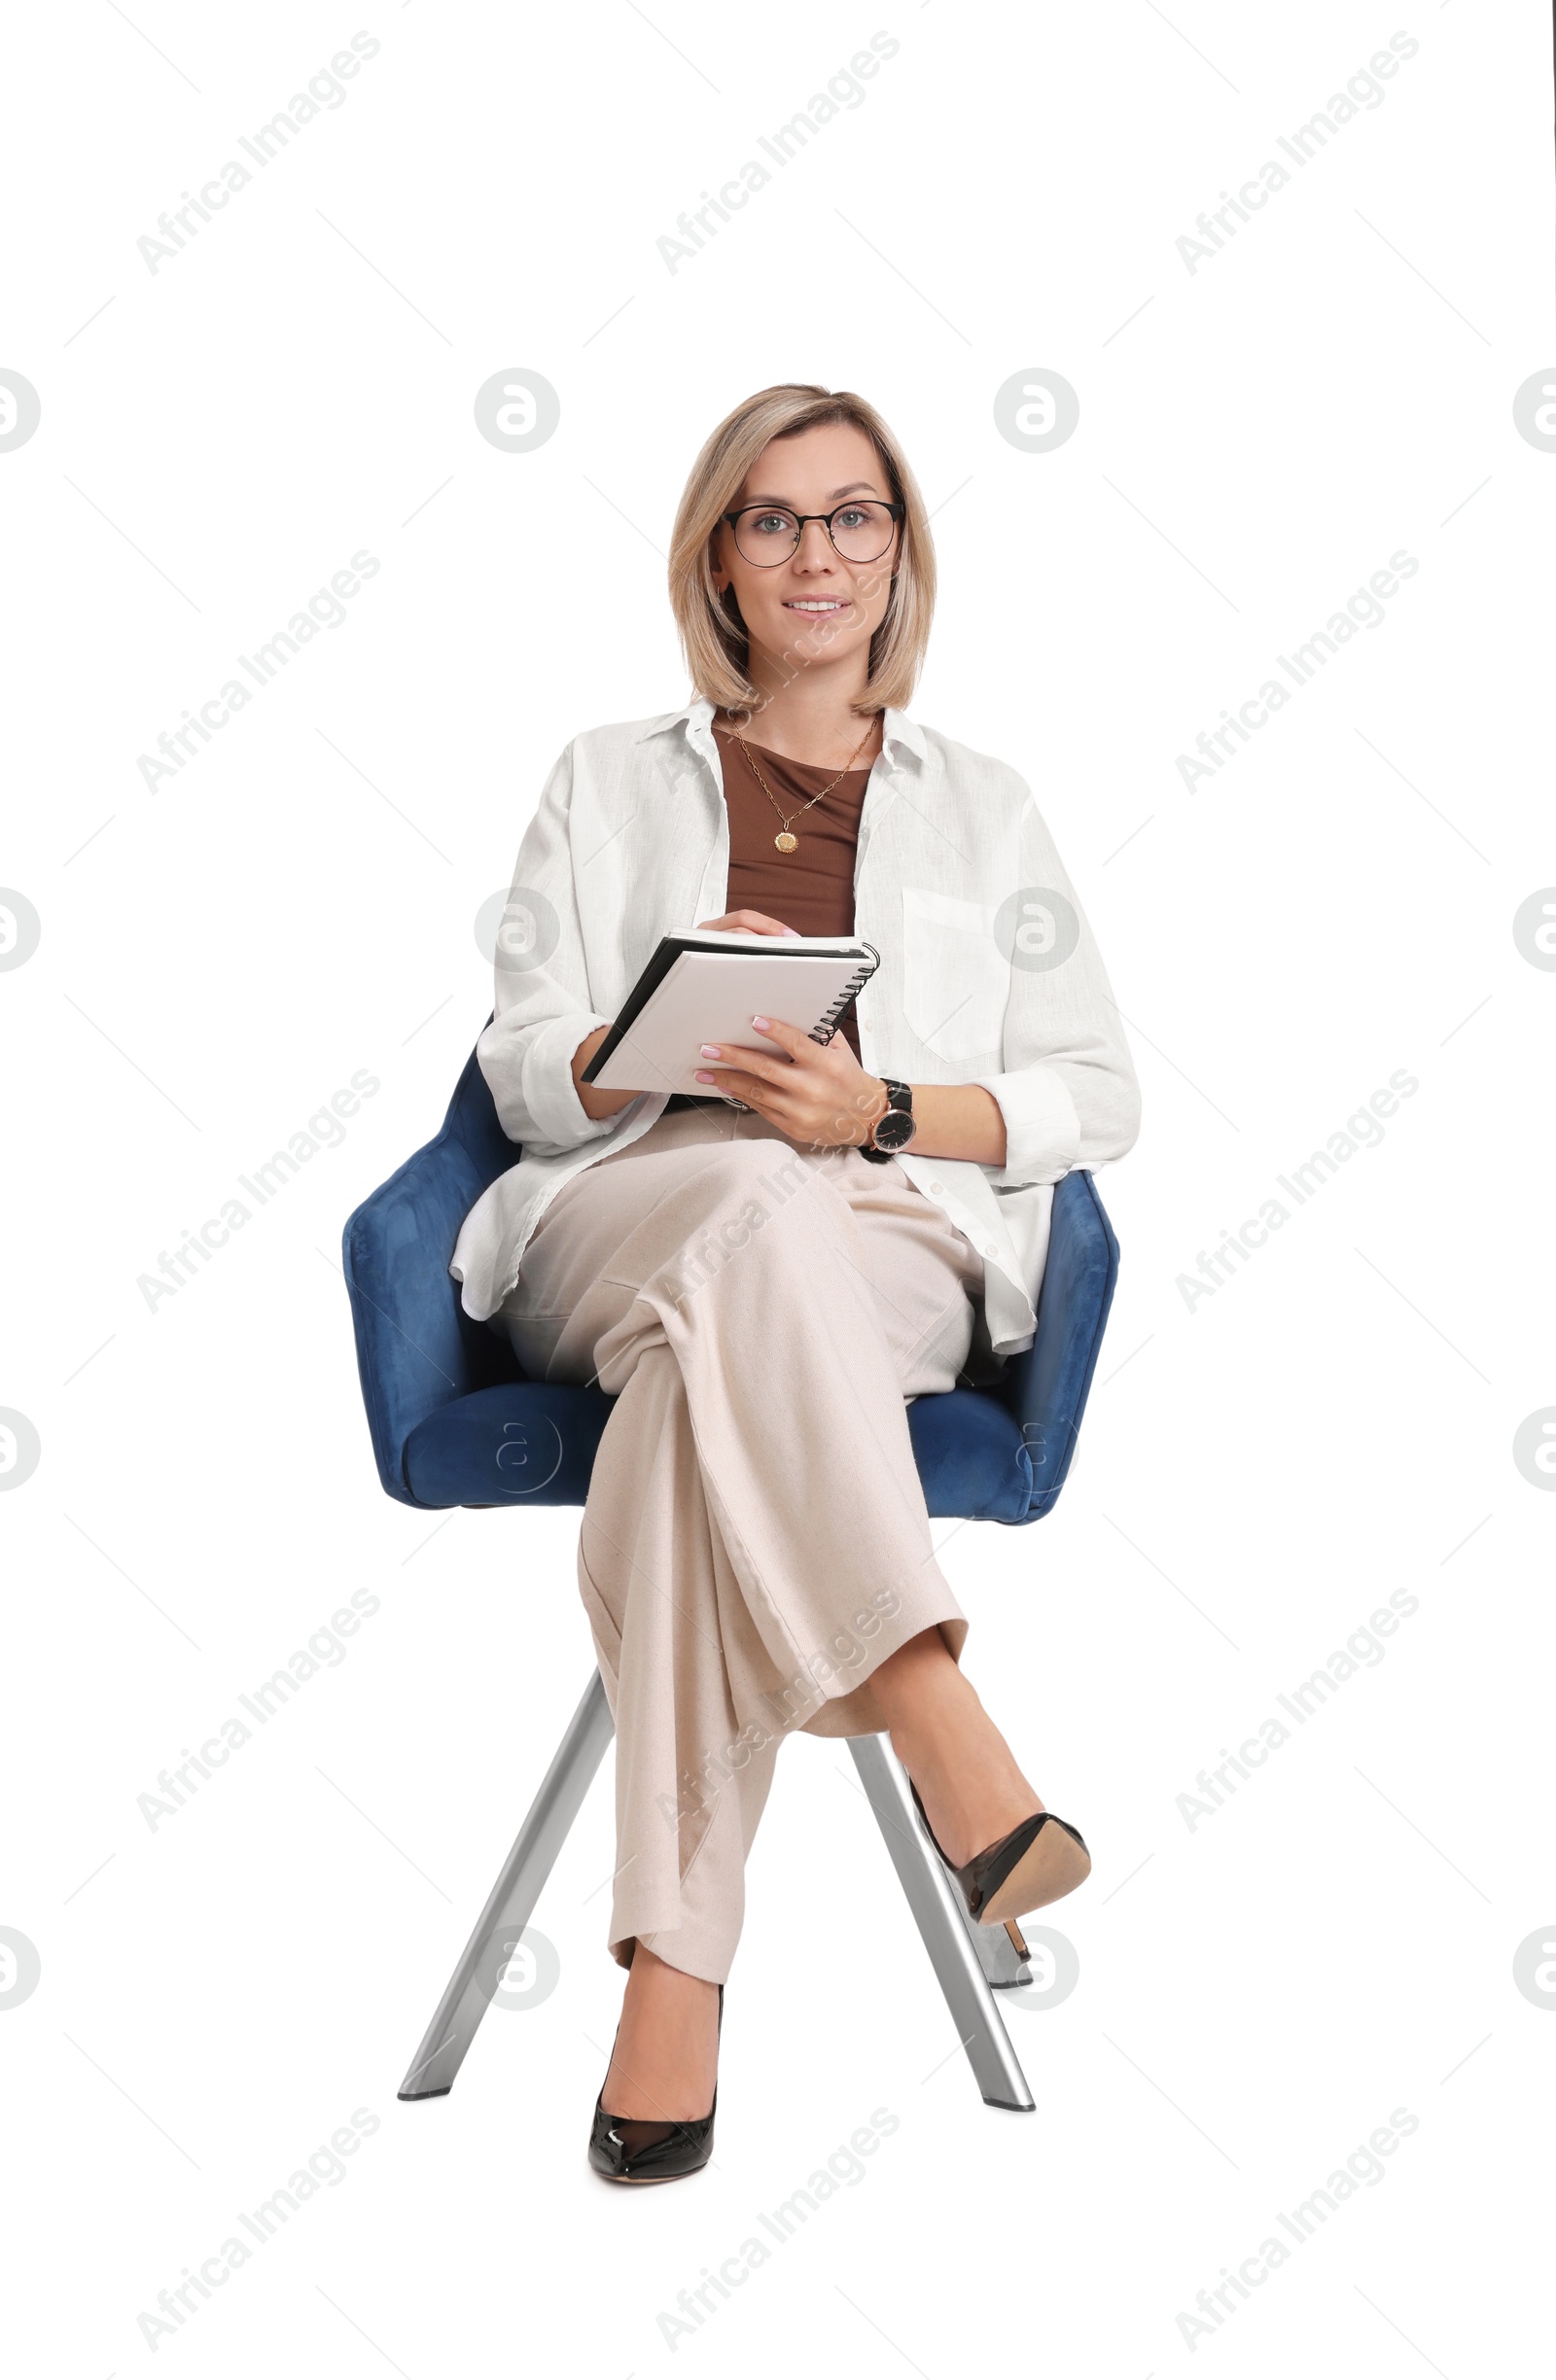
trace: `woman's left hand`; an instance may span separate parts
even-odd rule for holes
[[[863,1068],[840,1032],[829,1044],[818,1044],[800,1030],[781,1021],[753,1017],[753,1029],[775,1045],[774,1054],[751,1049],[705,1045],[696,1080],[734,1096],[794,1138],[820,1147],[863,1144],[888,1102],[883,1082]]]

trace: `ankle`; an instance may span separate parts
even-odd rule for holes
[[[922,1720],[902,1723],[890,1731],[892,1746],[918,1793],[933,1834],[952,1865],[962,1865],[1043,1805],[971,1686],[964,1679],[965,1695],[937,1726]]]
[[[685,2121],[699,2119],[707,2115],[717,2080],[719,1987],[676,1969],[645,1952],[639,1943],[629,1974],[621,2017],[602,2094],[603,2105],[620,2118]]]
[[[638,1942],[628,1974],[623,2006],[654,2010],[670,2015],[692,2017],[699,2012],[717,2011],[719,1986],[671,1965]]]

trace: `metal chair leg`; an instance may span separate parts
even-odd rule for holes
[[[1028,2113],[1035,2105],[990,1989],[1024,1982],[1028,1974],[1003,1928],[975,1928],[967,1914],[913,1807],[904,1774],[884,1736],[849,1738],[851,1752],[986,2104]],[[602,1680],[596,1671],[584,1695],[398,2093],[405,2102],[445,2095],[451,2088],[495,1988],[504,1945],[527,1924],[614,1732]]]
[[[513,1938],[529,1919],[614,1732],[602,1679],[596,1671],[567,1730],[398,2094],[401,2100],[417,2100],[448,2093],[474,2038],[498,1978],[500,1937]]]
[[[985,1965],[990,1958],[999,1969],[1016,1955],[1003,1929],[975,1928],[970,1921],[944,1867],[917,1817],[905,1773],[883,1734],[848,1738],[850,1749],[983,2098],[987,2105],[1032,2113],[1035,2103],[998,2010]],[[999,1973],[994,1980],[1014,1983],[1020,1975]],[[986,1945],[978,1936],[999,1935]]]

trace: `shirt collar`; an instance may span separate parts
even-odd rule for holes
[[[655,718],[645,727],[641,740],[677,729],[684,729],[688,739],[702,750],[709,749],[715,706],[707,698],[693,697],[677,712]],[[922,762],[928,755],[923,730],[905,711],[887,705],[884,715],[883,745],[897,752],[905,751]]]
[[[923,731],[915,720],[904,711],[888,705],[885,712],[883,730],[883,743],[905,750],[921,761],[927,758],[927,747]]]

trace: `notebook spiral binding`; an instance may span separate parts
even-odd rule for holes
[[[838,995],[831,1007],[817,1024],[808,1037],[822,1046],[828,1045],[837,1032],[839,1019],[849,1003],[868,982],[881,962],[879,951],[866,942],[864,947],[871,953],[869,962],[859,967]],[[715,1097],[741,1112],[753,1112],[746,1103],[728,1093],[716,1093]]]
[[[812,1031],[808,1037],[825,1046],[835,1036],[842,1013],[868,982],[880,964],[880,955],[871,944],[865,943],[871,956],[869,963],[862,965],[843,988],[831,1008]]]

